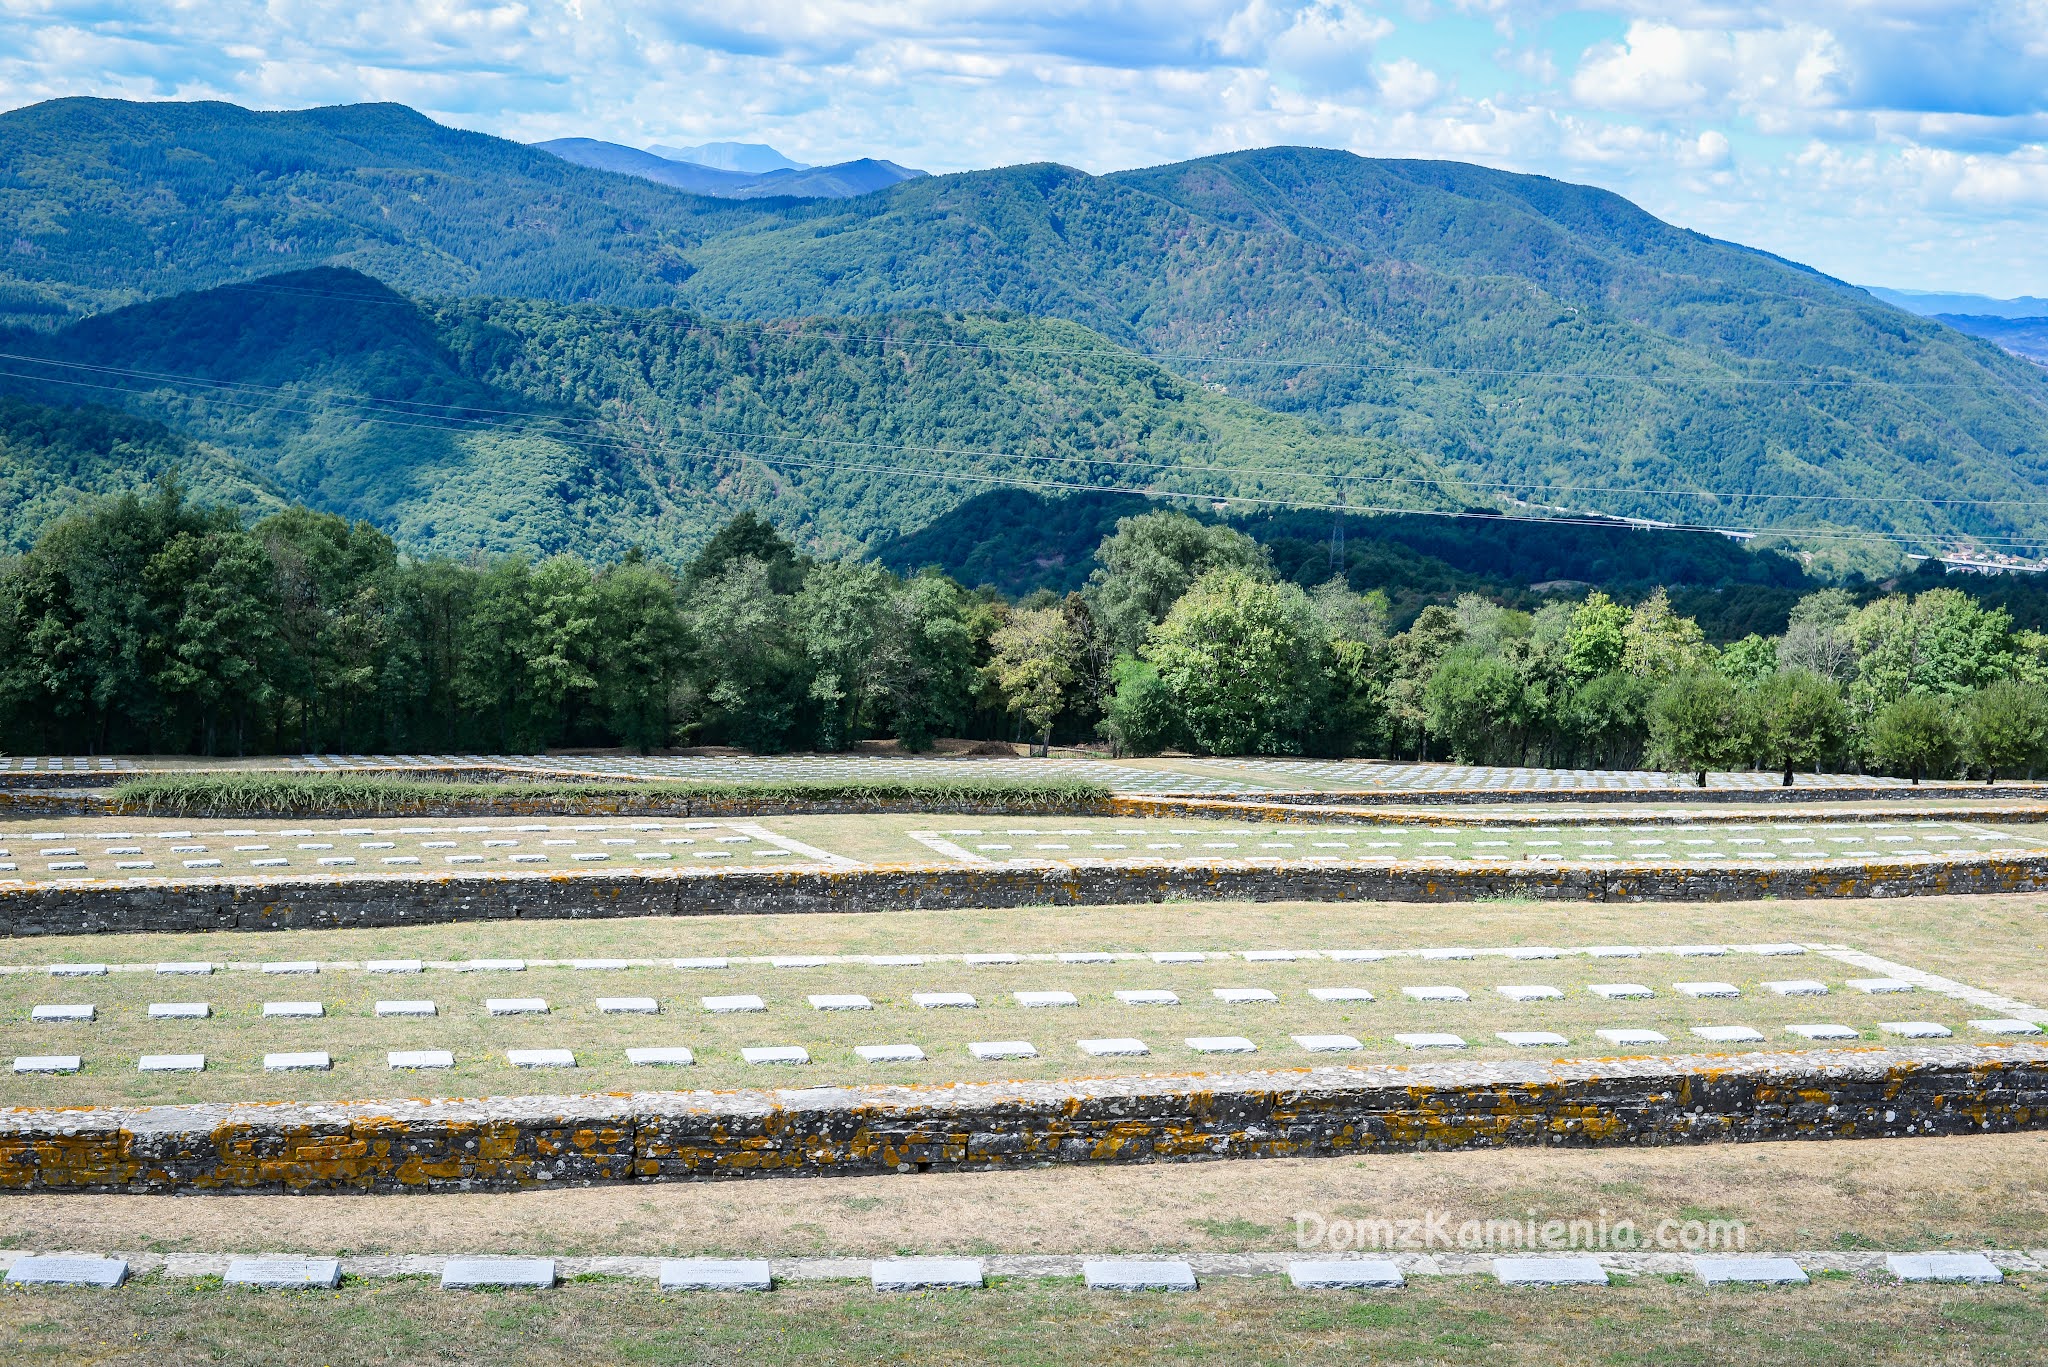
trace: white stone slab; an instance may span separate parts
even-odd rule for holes
[[[509,1064],[517,1068],[572,1068],[577,1066],[573,1051],[566,1049],[515,1049],[507,1051],[506,1057]]]
[[[1212,989],[1212,995],[1216,1000],[1229,1004],[1267,1004],[1277,1002],[1277,995],[1266,989],[1242,987]]]
[[[1593,995],[1609,1000],[1632,999],[1644,999],[1654,997],[1654,992],[1645,985],[1633,983],[1605,983],[1589,985],[1587,989]]]
[[[1696,1275],[1707,1285],[1740,1284],[1807,1284],[1810,1278],[1795,1260],[1783,1257],[1721,1257],[1693,1256],[1692,1261]]]
[[[1018,1006],[1025,1008],[1056,1008],[1073,1007],[1078,1005],[1078,999],[1073,993],[1062,991],[1017,991],[1012,994]]]
[[[1804,955],[1807,951],[1804,945],[1788,942],[1784,943],[1758,944],[1740,948],[1742,952],[1756,955],[1775,957]]]
[[[1511,960],[1522,960],[1527,961],[1556,959],[1562,957],[1562,951],[1553,947],[1538,946],[1509,948],[1506,952],[1506,957]]]
[[[1915,1039],[1951,1037],[1952,1033],[1948,1028],[1937,1023],[1924,1021],[1879,1022],[1879,1029],[1885,1033]]]
[[[673,961],[673,966],[679,969],[710,970],[721,970],[729,967],[729,959],[722,957],[707,957],[703,958],[680,958]]]
[[[263,963],[260,967],[261,973],[275,975],[310,975],[319,974],[320,968],[317,961],[275,961]]]
[[[381,1017],[429,1017],[438,1015],[436,1005],[432,1000],[394,1000],[376,1000],[374,1008],[375,1015]]]
[[[802,969],[824,967],[830,963],[829,958],[822,956],[771,956],[770,966],[780,969]]]
[[[637,1066],[694,1066],[693,1051],[685,1047],[638,1047],[625,1050],[628,1063]]]
[[[1888,1270],[1901,1281],[1924,1282],[1958,1281],[1963,1282],[2003,1282],[2003,1272],[1981,1253],[1921,1253],[1917,1254],[1889,1254],[1886,1260]]]
[[[1541,1031],[1506,1031],[1497,1033],[1496,1037],[1509,1045],[1519,1047],[1552,1047],[1563,1046],[1569,1043],[1568,1038],[1555,1032]]]
[[[1081,1039],[1077,1043],[1079,1048],[1088,1055],[1097,1057],[1108,1056],[1136,1056],[1149,1054],[1149,1048],[1143,1041],[1132,1038]]]
[[[964,954],[962,961],[966,966],[990,966],[1011,965],[1021,963],[1021,956],[1011,953]]]
[[[1763,982],[1763,987],[1774,995],[1783,996],[1816,996],[1829,994],[1825,984],[1816,980],[1777,980]]]
[[[1659,1045],[1670,1042],[1666,1036],[1654,1030],[1630,1028],[1596,1029],[1596,1035],[1610,1044],[1621,1046]]]
[[[912,997],[914,1004],[921,1008],[931,1009],[950,1008],[976,1008],[978,1003],[972,994],[955,992],[913,992]]]
[[[210,962],[165,962],[156,964],[154,970],[158,975],[173,976],[209,976],[214,970],[214,965]]]
[[[277,1257],[238,1257],[231,1260],[223,1278],[224,1284],[273,1289],[335,1288],[340,1284],[341,1272],[339,1260],[327,1258]]]
[[[1362,1049],[1362,1043],[1354,1037],[1340,1034],[1304,1034],[1290,1037],[1297,1046],[1309,1052],[1354,1052]]]
[[[105,964],[81,964],[58,964],[49,966],[48,972],[51,977],[79,977],[102,976],[107,975],[108,969]]]
[[[972,1057],[982,1061],[1016,1058],[1034,1058],[1039,1056],[1035,1046],[1027,1041],[970,1042],[967,1047]]]
[[[601,1014],[659,1014],[658,1000],[651,997],[598,997],[595,1003]]]
[[[1674,982],[1673,987],[1680,995],[1696,999],[1711,999],[1739,997],[1740,993],[1738,988],[1732,984],[1716,981]]]
[[[1134,1291],[1158,1290],[1171,1291],[1193,1291],[1198,1287],[1191,1265],[1181,1261],[1139,1260],[1085,1260],[1083,1266],[1084,1281],[1089,1290]]]
[[[45,1004],[32,1007],[31,1021],[44,1023],[67,1023],[92,1021],[95,1017],[94,1004]]]
[[[1765,1038],[1761,1032],[1751,1027],[1734,1025],[1702,1026],[1691,1027],[1691,1033],[1707,1041],[1718,1043],[1761,1043]]]
[[[860,1045],[855,1047],[855,1054],[862,1060],[869,1063],[912,1062],[925,1061],[926,1054],[920,1047],[910,1044],[886,1044],[882,1045]]]
[[[1512,1001],[1522,1002],[1561,999],[1564,995],[1561,990],[1551,986],[1532,985],[1504,985],[1496,987],[1496,992]]]
[[[265,1053],[263,1063],[265,1071],[325,1071],[331,1069],[331,1056],[323,1051],[298,1051],[292,1052]]]
[[[1376,1000],[1374,995],[1366,989],[1353,987],[1337,987],[1333,988],[1312,988],[1307,991],[1313,999],[1324,1002],[1368,1002]]]
[[[1127,1005],[1148,1006],[1171,1006],[1180,1004],[1180,998],[1171,990],[1117,990],[1113,995],[1120,1002]]]
[[[668,1259],[660,1262],[659,1283],[663,1291],[732,1291],[765,1292],[772,1288],[771,1264],[765,1260]]]
[[[556,1265],[553,1259],[481,1257],[477,1258],[450,1258],[444,1265],[441,1283],[442,1289],[467,1289],[493,1287],[526,1288],[546,1288],[555,1285]]]
[[[876,1291],[907,1291],[935,1289],[979,1288],[985,1284],[984,1266],[978,1259],[918,1258],[876,1259],[871,1265],[871,1284]]]
[[[147,1054],[140,1057],[137,1071],[150,1072],[205,1071],[205,1054]]]
[[[1670,952],[1679,957],[1721,957],[1727,954],[1728,950],[1725,946],[1713,945],[1683,945],[1671,947]]]
[[[1393,1038],[1399,1043],[1411,1049],[1439,1048],[1460,1049],[1467,1047],[1465,1040],[1454,1034],[1435,1032],[1396,1033]]]
[[[526,970],[526,962],[522,959],[502,959],[480,958],[450,965],[454,972],[522,972]]]
[[[794,1046],[742,1047],[741,1055],[744,1062],[755,1065],[800,1065],[810,1063],[810,1056],[805,1048]]]
[[[1288,1278],[1296,1289],[1352,1289],[1397,1288],[1404,1285],[1404,1275],[1395,1263],[1382,1260],[1361,1259],[1296,1260],[1287,1265]]]
[[[74,1073],[80,1071],[82,1064],[81,1056],[34,1055],[30,1056],[16,1056],[13,1060],[13,1072],[19,1074],[53,1074]]]
[[[1471,1000],[1469,994],[1466,990],[1452,986],[1443,985],[1406,986],[1402,990],[1404,995],[1414,1000],[1429,1002],[1462,1002]]]
[[[414,960],[373,960],[364,962],[364,971],[375,974],[415,974],[423,971],[423,961]]]
[[[1642,951],[1639,947],[1620,945],[1590,947],[1585,951],[1590,958],[1641,958]]]
[[[824,1011],[853,1010],[872,1010],[873,1004],[867,996],[856,994],[813,994],[808,997],[808,1001],[813,1009]]]
[[[1184,1042],[1188,1048],[1199,1053],[1248,1053],[1256,1051],[1256,1045],[1247,1038],[1233,1036],[1197,1037],[1187,1037]]]
[[[1183,951],[1153,952],[1149,957],[1154,963],[1163,965],[1196,963],[1205,962],[1208,956],[1203,952]]]
[[[760,1012],[766,1011],[765,1001],[757,995],[744,994],[725,996],[707,996],[700,999],[706,1012],[721,1014]]]
[[[267,1018],[324,1018],[324,1008],[321,1002],[292,1001],[263,1003],[262,1015]]]
[[[1902,980],[1890,978],[1872,978],[1870,979],[1851,979],[1847,981],[1847,986],[1860,992],[1872,995],[1906,993],[1914,991],[1914,984]]]
[[[392,1070],[411,1069],[447,1069],[455,1066],[452,1052],[444,1050],[387,1051],[387,1067]]]
[[[492,1016],[503,1016],[537,1014],[549,1014],[549,1006],[543,998],[493,998],[486,1001],[487,1013]]]
[[[1835,1040],[1848,1040],[1861,1038],[1860,1032],[1850,1027],[1834,1023],[1793,1024],[1787,1027],[1788,1032],[1805,1039],[1818,1041]]]
[[[210,1016],[210,1004],[205,1002],[163,1003],[149,1003],[148,1016],[153,1019],[185,1019],[206,1018]]]
[[[1388,951],[1372,950],[1329,950],[1324,952],[1325,957],[1334,962],[1377,962],[1388,958]]]
[[[1967,1023],[1971,1028],[1984,1033],[2003,1035],[2032,1035],[2042,1033],[2040,1026],[2032,1022],[2014,1018],[1994,1018],[1996,1019],[1972,1020]]]
[[[1608,1285],[1608,1276],[1595,1259],[1580,1257],[1495,1257],[1492,1269],[1498,1282],[1510,1286]]]
[[[9,1285],[64,1285],[109,1288],[119,1287],[126,1279],[129,1269],[125,1260],[61,1255],[26,1255],[15,1259],[4,1280]]]

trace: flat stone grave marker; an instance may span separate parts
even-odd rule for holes
[[[1655,1045],[1669,1043],[1668,1038],[1658,1031],[1634,1028],[1596,1029],[1596,1035],[1611,1044],[1623,1046]]]
[[[812,994],[807,999],[813,1009],[823,1011],[846,1010],[872,1010],[873,1004],[867,996],[856,994]]]
[[[140,1057],[138,1067],[140,1072],[205,1071],[205,1054],[147,1054]]]
[[[680,958],[673,961],[673,966],[679,969],[720,970],[729,968],[729,959],[721,957],[710,957],[708,958]]]
[[[156,964],[154,970],[156,974],[167,976],[210,976],[214,970],[214,965],[210,962],[165,962]]]
[[[1277,1002],[1277,995],[1266,989],[1243,987],[1212,989],[1212,995],[1216,1000],[1228,1004],[1268,1004]]]
[[[1139,1260],[1085,1260],[1083,1266],[1084,1283],[1091,1290],[1128,1291],[1192,1291],[1198,1288],[1192,1266],[1183,1261]]]
[[[1816,996],[1829,994],[1826,985],[1816,980],[1779,980],[1766,982],[1762,985],[1774,995],[1785,996]]]
[[[1090,952],[1061,953],[1056,955],[1056,961],[1066,964],[1103,964],[1115,962],[1113,956],[1105,952],[1089,951]]]
[[[1516,947],[1506,950],[1506,957],[1511,960],[1547,960],[1561,958],[1562,951],[1553,947]]]
[[[688,1047],[639,1047],[626,1049],[626,1056],[629,1063],[636,1066],[694,1066],[694,1054]]]
[[[1368,1002],[1376,1000],[1371,992],[1362,988],[1346,987],[1312,988],[1307,991],[1313,999],[1327,1003],[1344,1002]]]
[[[58,964],[49,966],[48,972],[51,977],[75,977],[104,976],[109,970],[105,964],[80,964]]]
[[[1435,1032],[1396,1033],[1393,1039],[1411,1049],[1443,1048],[1460,1049],[1467,1047],[1464,1039],[1454,1034]]]
[[[1723,1026],[1701,1026],[1691,1027],[1691,1033],[1707,1041],[1718,1043],[1749,1043],[1762,1042],[1765,1038],[1761,1032],[1751,1027],[1727,1025]]]
[[[1495,1257],[1492,1269],[1498,1283],[1509,1286],[1607,1285],[1609,1280],[1606,1272],[1595,1259],[1582,1257]]]
[[[1395,1263],[1382,1260],[1356,1259],[1296,1260],[1287,1265],[1288,1277],[1297,1289],[1343,1289],[1398,1288],[1405,1284],[1404,1275]]]
[[[190,1002],[188,1003],[149,1003],[147,1015],[153,1019],[185,1019],[206,1018],[210,1016],[210,1004],[205,1002]]]
[[[31,1021],[43,1023],[89,1022],[95,1018],[95,1007],[91,1004],[47,1004],[33,1006],[31,1013]]]
[[[414,974],[423,972],[423,961],[416,960],[372,960],[364,963],[364,970],[369,973],[378,974]]]
[[[324,1006],[319,1002],[293,1001],[295,1002],[265,1002],[261,1014],[266,1018],[317,1018],[324,1017]]]
[[[1062,991],[1017,991],[1012,994],[1018,1006],[1026,1008],[1050,1008],[1073,1007],[1078,1005],[1078,1000],[1073,993]]]
[[[1196,963],[1205,962],[1208,957],[1206,953],[1187,951],[1164,951],[1153,953],[1149,956],[1154,963],[1163,965]]]
[[[280,1257],[240,1257],[232,1259],[223,1279],[225,1284],[274,1289],[334,1288],[338,1286],[341,1276],[340,1262],[335,1259]]]
[[[530,1014],[549,1014],[549,1006],[543,998],[493,998],[486,1001],[487,1013],[492,1016],[504,1016]]]
[[[1012,965],[1021,963],[1021,957],[1012,953],[965,954],[961,961],[968,966],[991,966]]]
[[[2040,1026],[2032,1022],[2014,1018],[1997,1018],[1999,1019],[1973,1020],[1968,1022],[1971,1028],[1984,1033],[2004,1035],[2030,1035],[2042,1033]]]
[[[1639,958],[1643,954],[1639,947],[1620,945],[1590,947],[1585,951],[1588,956],[1594,958]]]
[[[1350,1052],[1362,1050],[1362,1043],[1354,1037],[1340,1034],[1309,1034],[1290,1036],[1296,1045],[1309,1052]]]
[[[978,1002],[972,994],[955,992],[913,992],[912,997],[913,1003],[921,1008],[930,1009],[953,1008],[969,1009],[978,1007]]]
[[[967,1046],[971,1056],[982,1061],[1038,1057],[1038,1052],[1033,1044],[1028,1041],[995,1041],[991,1042],[972,1042]]]
[[[1673,989],[1687,998],[1702,999],[1734,998],[1740,995],[1739,989],[1732,984],[1716,981],[1674,982]]]
[[[1947,1038],[1952,1036],[1952,1031],[1937,1023],[1924,1021],[1879,1022],[1879,1030],[1905,1038]]]
[[[1496,987],[1496,992],[1512,1001],[1521,1002],[1543,1000],[1562,999],[1563,993],[1555,987],[1540,985],[1504,985]]]
[[[871,1264],[871,1284],[876,1291],[909,1291],[931,1289],[979,1288],[985,1284],[984,1266],[979,1259],[925,1258],[876,1259]]]
[[[1740,1284],[1807,1284],[1810,1278],[1795,1260],[1782,1257],[1715,1257],[1695,1256],[1692,1260],[1696,1275],[1707,1285]]]
[[[1728,947],[1716,945],[1681,945],[1672,947],[1671,953],[1679,957],[1721,957],[1727,955]]]
[[[374,1012],[377,1017],[430,1017],[438,1015],[436,1005],[432,1000],[379,1000],[375,1002]]]
[[[649,997],[601,997],[596,999],[597,1007],[602,1014],[659,1014],[659,1008],[656,999]]]
[[[412,1050],[408,1051],[388,1051],[387,1056],[387,1067],[392,1070],[409,1069],[448,1069],[454,1066],[453,1053],[446,1050]]]
[[[120,1286],[129,1274],[126,1260],[64,1255],[27,1255],[16,1259],[4,1279],[7,1285],[62,1285],[112,1288]]]
[[[1861,1039],[1860,1032],[1847,1026],[1831,1023],[1789,1025],[1788,1032],[1805,1039],[1817,1041]]]
[[[1744,952],[1760,956],[1779,957],[1804,955],[1807,951],[1804,945],[1786,942],[1753,945],[1742,948]]]
[[[473,959],[450,965],[451,969],[458,972],[524,972],[527,966],[523,959]]]
[[[808,969],[828,966],[830,962],[829,958],[822,956],[770,956],[770,967],[781,969]]]
[[[319,965],[316,961],[275,961],[263,963],[260,967],[260,973],[276,975],[307,975],[318,974],[320,970]]]
[[[264,1054],[263,1063],[265,1071],[325,1071],[331,1069],[331,1059],[328,1053],[321,1051],[272,1052]]]
[[[860,1045],[855,1047],[855,1053],[862,1061],[871,1063],[888,1062],[916,1062],[925,1060],[926,1054],[920,1047],[910,1044],[888,1044],[884,1045]]]
[[[441,1282],[442,1289],[470,1289],[491,1287],[536,1288],[552,1288],[556,1279],[556,1265],[553,1259],[479,1257],[475,1258],[449,1258],[445,1264]]]
[[[1588,992],[1603,999],[1618,1000],[1653,998],[1654,992],[1645,985],[1630,983],[1612,983],[1588,985]]]
[[[1245,1037],[1221,1036],[1217,1037],[1189,1037],[1184,1040],[1187,1047],[1198,1053],[1248,1053],[1256,1051],[1256,1045]]]
[[[744,1062],[756,1065],[796,1065],[807,1064],[811,1061],[807,1049],[795,1046],[742,1047],[741,1054]]]
[[[663,1291],[769,1291],[772,1287],[771,1264],[766,1260],[668,1259],[660,1262],[659,1285]]]
[[[1539,1031],[1506,1031],[1497,1033],[1496,1037],[1505,1043],[1518,1047],[1546,1047],[1563,1046],[1569,1043],[1568,1038],[1555,1032]]]
[[[13,1071],[18,1074],[54,1074],[79,1072],[82,1066],[81,1056],[48,1056],[16,1056],[13,1061]]]
[[[1143,1041],[1131,1038],[1105,1038],[1101,1039],[1086,1039],[1078,1041],[1078,1047],[1085,1053],[1093,1057],[1110,1056],[1137,1056],[1150,1054],[1149,1048]]]
[[[1173,992],[1166,990],[1117,990],[1113,995],[1120,1002],[1127,1005],[1152,1006],[1171,1006],[1180,1004],[1180,998]]]
[[[1414,1000],[1429,1002],[1462,1002],[1471,1000],[1466,990],[1452,986],[1442,985],[1433,986],[1412,986],[1401,989],[1404,995]]]
[[[1914,991],[1914,985],[1903,980],[1891,978],[1873,978],[1871,979],[1851,979],[1847,981],[1847,986],[1862,993],[1874,995],[1908,993]]]
[[[1387,951],[1371,950],[1325,950],[1325,957],[1335,962],[1375,962],[1383,960],[1388,957]]]
[[[573,1051],[566,1049],[544,1049],[518,1049],[508,1050],[506,1056],[508,1063],[515,1068],[572,1068],[577,1066]]]
[[[760,1012],[766,1011],[765,1002],[758,995],[745,994],[725,996],[707,996],[700,999],[706,1012],[721,1014]]]
[[[1457,947],[1423,949],[1418,956],[1425,961],[1440,961],[1469,960],[1474,957],[1474,952],[1471,948]]]
[[[2003,1282],[2003,1272],[1982,1253],[1923,1253],[1919,1254],[1889,1254],[1886,1259],[1888,1271],[1901,1280],[1919,1282],[1930,1281]]]

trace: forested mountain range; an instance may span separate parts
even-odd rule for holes
[[[61,100],[0,115],[0,310],[40,328],[123,303],[319,263],[349,264],[409,293],[681,310],[727,320],[998,311],[1082,325],[1188,379],[1314,424],[1433,453],[1477,494],[1538,505],[1731,525],[1833,525],[2038,546],[2048,532],[2048,374],[1994,347],[1795,264],[1676,228],[1601,190],[1454,163],[1378,160],[1304,148],[1266,149],[1099,177],[1051,164],[928,177],[841,201],[715,200],[565,162],[533,148],[442,127],[396,105],[257,114],[230,106]],[[1364,484],[1345,491],[1354,504],[1386,501]]]
[[[634,176],[705,196],[744,199],[786,196],[797,198],[843,198],[866,194],[927,173],[868,157],[826,166],[786,166],[763,172],[740,172],[667,157],[618,144],[587,138],[561,138],[532,145],[578,165]]]
[[[1401,507],[1455,509],[1475,499],[1429,455],[1374,438],[1321,433],[1299,418],[1214,392],[1074,324],[1006,315],[918,314],[771,323],[709,322],[683,311],[480,297],[416,301],[354,271],[325,267],[151,301],[93,316],[53,333],[18,331],[0,345],[0,392],[51,405],[87,399],[157,421],[210,463],[195,481],[202,493],[234,481],[218,453],[232,453],[246,485],[379,525],[414,553],[545,555],[568,550],[605,562],[634,544],[679,559],[741,508],[756,507],[818,550],[837,554],[916,529],[994,482],[1175,491],[1212,499],[1324,500],[1340,477],[1372,486]]]

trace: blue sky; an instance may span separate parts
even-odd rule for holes
[[[730,138],[769,142],[807,162],[874,154],[939,172],[1049,159],[1099,172],[1266,144],[1305,143],[1376,155],[1454,158],[1604,185],[1687,227],[1753,244],[1864,284],[2048,296],[2048,0],[1824,0],[1568,3],[1564,0],[1043,0],[1031,5],[969,0],[665,0],[267,0],[0,0],[0,107],[69,94],[224,100],[271,109],[378,99],[406,102],[445,122],[525,140],[584,134],[639,146]]]

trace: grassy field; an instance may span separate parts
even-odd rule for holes
[[[1120,1297],[1088,1292],[1073,1282],[1010,1281],[979,1291],[884,1297],[847,1284],[802,1284],[767,1295],[660,1295],[645,1285],[596,1280],[533,1293],[447,1294],[422,1281],[349,1284],[334,1293],[227,1293],[213,1281],[145,1281],[113,1293],[39,1292],[0,1296],[0,1353],[19,1364],[262,1364],[419,1362],[552,1364],[871,1363],[883,1361],[1028,1364],[1103,1362],[1354,1363],[1358,1361],[1552,1363],[2022,1364],[2036,1362],[2048,1324],[2048,1287],[2030,1282],[1991,1288],[1908,1288],[1835,1278],[1794,1290],[1712,1290],[1658,1279],[1602,1289],[1508,1290],[1468,1278],[1376,1294],[1296,1292],[1273,1280],[1215,1280],[1194,1294]]]

